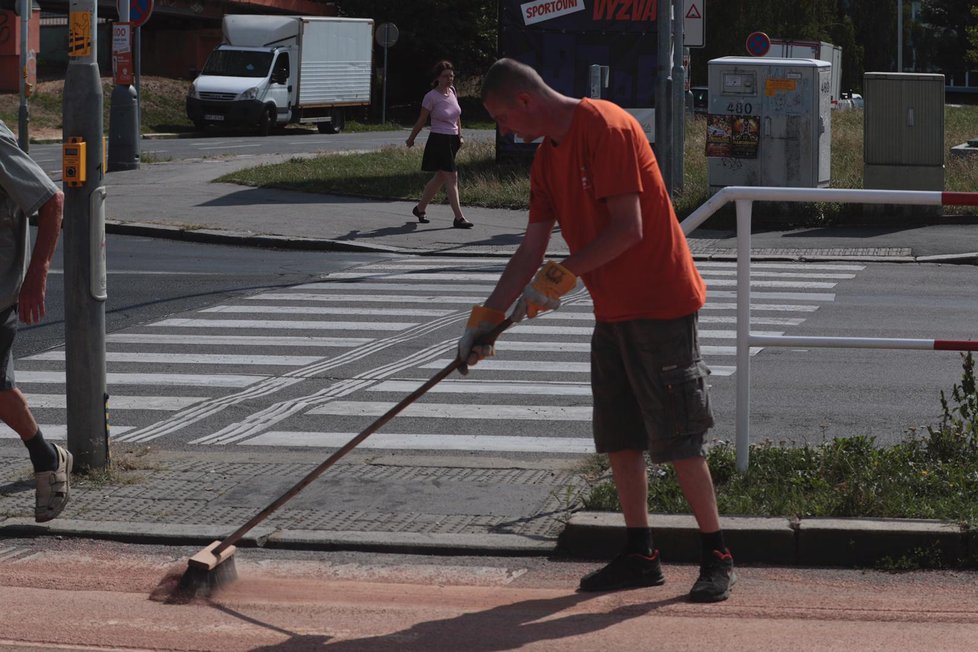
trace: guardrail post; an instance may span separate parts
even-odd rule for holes
[[[736,466],[739,472],[747,472],[749,459],[750,379],[750,313],[751,297],[750,282],[751,226],[752,200],[739,200],[735,201],[736,209],[737,259],[737,326],[736,349]]]

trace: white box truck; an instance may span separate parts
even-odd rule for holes
[[[776,38],[770,38],[771,44],[770,48],[764,56],[775,58],[801,58],[825,61],[831,63],[831,82],[830,101],[834,104],[840,99],[841,79],[842,48],[823,41],[791,40]]]
[[[344,126],[346,108],[370,105],[373,21],[369,19],[262,15],[225,15],[223,22],[223,42],[209,56],[200,74],[191,84],[186,101],[187,115],[199,130],[211,125],[253,128],[265,136],[275,127],[290,123],[315,123],[320,133],[338,133]]]

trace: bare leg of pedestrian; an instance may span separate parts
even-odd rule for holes
[[[464,217],[460,205],[458,186],[458,174],[456,170],[452,172],[442,172],[438,174],[445,175],[445,187],[447,196],[454,215],[453,227],[457,228],[470,228],[475,225]]]
[[[439,171],[433,176],[425,186],[421,198],[413,212],[420,222],[425,223],[429,222],[426,216],[426,209],[445,182],[443,175],[444,173]]]

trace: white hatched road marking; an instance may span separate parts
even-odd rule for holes
[[[329,275],[331,279],[343,280],[348,279],[375,279],[387,278],[399,280],[428,280],[451,281],[495,281],[499,278],[499,273],[479,273],[465,272],[461,273],[445,272],[413,272],[388,274],[381,272],[376,273],[368,272],[342,272]],[[779,281],[757,280],[751,279],[751,287],[803,288],[824,289],[835,287],[836,282],[806,281],[795,280],[787,281]],[[712,286],[736,286],[737,279],[706,279],[708,284]]]
[[[559,373],[590,373],[590,363],[568,362],[564,363],[543,361],[515,361],[493,359],[484,359],[478,363],[477,368],[483,371],[509,371]],[[733,374],[734,370],[733,366],[714,365],[707,363],[713,375],[720,376],[728,376]],[[452,360],[445,358],[431,362],[419,368],[438,369],[443,368],[449,364]]]

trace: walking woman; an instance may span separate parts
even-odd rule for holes
[[[432,71],[432,89],[424,96],[419,117],[406,141],[408,148],[413,147],[416,137],[430,117],[431,125],[422,160],[422,170],[435,173],[431,180],[425,185],[421,199],[412,212],[420,223],[428,223],[426,208],[443,185],[455,218],[452,226],[456,228],[470,228],[474,225],[462,215],[459,199],[457,166],[455,160],[458,151],[462,144],[461,111],[454,86],[454,68],[451,62],[444,60],[437,62]]]

